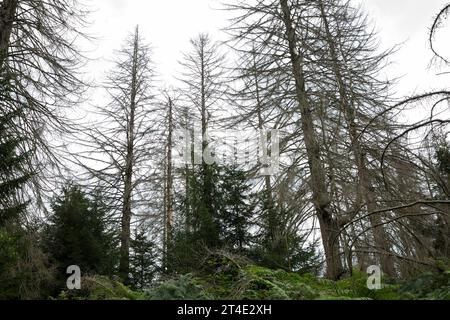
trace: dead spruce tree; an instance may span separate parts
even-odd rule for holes
[[[57,155],[55,139],[59,135],[73,132],[74,127],[66,117],[66,112],[71,110],[79,101],[85,84],[80,80],[80,68],[84,59],[75,45],[79,39],[87,37],[83,34],[86,21],[87,12],[77,0],[56,0],[44,1],[22,0],[1,0],[0,6],[0,109],[7,113],[23,110],[16,122],[15,131],[17,136],[27,137],[26,149],[36,150],[28,164],[37,174],[33,180],[35,192],[44,189],[45,183],[41,178],[44,171],[60,164],[60,159]],[[47,182],[52,173],[46,172]],[[40,191],[36,196],[39,200]],[[52,140],[48,137],[52,134]]]
[[[413,274],[418,268],[432,268],[443,269],[438,261],[448,259],[448,252],[445,247],[449,241],[450,209],[448,181],[445,177],[445,167],[448,157],[449,110],[450,92],[447,86],[439,90],[428,92],[405,98],[401,101],[393,104],[387,109],[401,114],[406,110],[413,108],[428,108],[429,114],[425,113],[423,118],[406,124],[395,131],[395,135],[382,145],[380,169],[382,180],[389,192],[395,194],[396,202],[379,210],[384,214],[393,212],[397,214],[388,222],[390,226],[395,225],[395,235],[401,240],[400,245],[396,249],[405,263],[400,266],[403,275]],[[448,53],[439,51],[434,39],[442,27],[446,24],[450,5],[446,5],[437,13],[429,32],[429,45],[433,55],[432,63],[437,66],[446,68],[449,64]],[[399,144],[406,151],[408,158],[403,157],[401,162],[397,162],[398,171],[409,172],[401,180],[393,178],[393,174],[389,167],[393,163],[392,158],[397,157]],[[377,114],[370,120],[372,124],[385,115],[386,111]],[[449,71],[439,72],[438,76],[447,75]],[[398,192],[405,189],[409,192]],[[364,134],[368,131],[365,127]],[[411,172],[416,173],[412,177]]]
[[[212,178],[212,163],[206,158],[211,158],[212,154],[207,139],[208,132],[213,126],[213,116],[223,96],[224,92],[225,60],[219,49],[218,44],[213,42],[208,34],[201,34],[196,38],[191,40],[192,50],[184,55],[180,63],[182,69],[180,79],[183,89],[183,99],[191,114],[195,115],[195,119],[200,125],[202,137],[194,137],[194,139],[201,139],[201,148],[197,154],[194,152],[194,161],[199,164],[201,180],[201,207],[188,209],[189,213],[192,213],[192,217],[187,217],[188,222],[195,232],[199,232],[205,244],[211,247],[216,247],[219,242],[219,232],[218,227],[215,222],[215,211],[213,197],[214,182]],[[193,226],[193,221],[195,221],[196,226]],[[195,165],[191,169],[195,171]],[[185,128],[189,130],[192,128]]]
[[[286,79],[289,83],[290,98],[295,102],[291,105],[296,115],[296,125],[299,130],[297,137],[303,146],[309,174],[311,195],[316,217],[319,222],[322,241],[327,263],[327,277],[334,279],[339,278],[343,272],[338,235],[339,235],[339,225],[336,214],[330,205],[332,200],[326,183],[327,179],[325,170],[321,155],[321,145],[314,119],[315,108],[308,86],[311,57],[307,55],[308,51],[304,46],[305,42],[312,35],[305,33],[299,24],[306,18],[301,13],[305,11],[301,4],[295,0],[293,4],[286,0],[275,1],[241,2],[227,6],[229,9],[240,12],[240,16],[234,19],[229,30],[235,34],[237,42],[253,42],[261,46],[262,53],[277,58],[278,64],[288,72]]]
[[[172,240],[174,224],[174,195],[173,160],[174,126],[174,102],[173,97],[167,96],[167,140],[167,145],[166,147],[167,151],[166,160],[167,164],[165,169],[166,183],[165,189],[166,209],[166,240],[165,238],[166,248],[169,247]]]
[[[331,84],[331,88],[327,89],[327,85],[322,85],[326,100],[330,104],[325,107],[330,110],[335,104],[336,111],[332,113],[328,112],[328,117],[334,117],[335,123],[339,122],[337,118],[341,114],[344,121],[343,128],[346,138],[341,135],[338,140],[331,143],[336,144],[343,140],[347,142],[353,154],[351,161],[356,165],[358,186],[356,192],[356,198],[352,201],[354,205],[353,215],[357,215],[361,207],[365,207],[367,213],[376,211],[380,198],[377,199],[375,178],[371,162],[378,158],[377,150],[380,145],[371,145],[370,141],[377,141],[376,137],[389,136],[389,126],[395,124],[386,117],[375,123],[371,128],[376,126],[376,130],[371,130],[371,139],[362,140],[359,134],[365,124],[375,114],[377,109],[387,108],[386,104],[389,86],[387,81],[378,80],[379,74],[386,63],[386,58],[389,53],[376,54],[377,48],[374,34],[370,30],[364,15],[360,10],[356,9],[347,1],[323,0],[316,0],[315,4],[320,21],[318,33],[322,36],[327,48],[322,53],[329,58],[321,61],[322,75],[328,79],[322,83]],[[369,216],[370,223],[373,227],[374,248],[379,252],[380,264],[384,272],[390,276],[395,276],[395,271],[388,234],[385,230],[382,221],[381,215],[374,214]],[[340,151],[345,154],[345,147]],[[329,167],[334,167],[330,162]]]
[[[257,235],[263,239],[258,243],[265,261],[270,265],[281,268],[289,268],[291,265],[288,251],[293,250],[302,245],[292,240],[300,235],[301,224],[311,213],[305,193],[304,179],[294,172],[299,164],[300,157],[296,155],[298,148],[295,141],[296,131],[296,115],[291,112],[294,101],[290,98],[291,92],[289,84],[289,68],[279,64],[277,57],[271,55],[264,51],[264,46],[252,41],[242,43],[238,46],[234,45],[236,40],[233,30],[228,30],[232,38],[228,46],[235,52],[238,58],[232,74],[234,81],[233,90],[229,92],[229,105],[233,107],[226,121],[228,128],[243,130],[263,135],[268,157],[271,157],[272,138],[270,130],[279,130],[280,162],[281,172],[263,173],[268,166],[260,161],[248,169],[247,173],[249,181],[258,197],[257,216]],[[261,154],[261,149],[255,151]]]
[[[173,242],[173,238],[175,227],[175,210],[176,204],[175,200],[176,174],[174,159],[176,155],[175,145],[176,141],[175,131],[177,127],[178,110],[177,106],[179,95],[173,90],[164,90],[162,94],[162,101],[159,103],[161,107],[161,114],[162,118],[160,122],[162,142],[161,140],[164,167],[160,175],[163,182],[163,242],[163,270],[167,271],[168,257],[170,254]]]
[[[383,108],[373,108],[364,114],[365,118],[358,120],[359,133],[357,137],[360,141],[368,159],[372,192],[377,203],[371,210],[361,211],[359,215],[352,209],[347,211],[355,214],[345,228],[357,226],[352,233],[352,245],[359,242],[355,252],[360,260],[361,253],[368,257],[381,254],[381,260],[385,273],[389,273],[389,264],[395,261],[395,275],[408,276],[425,268],[440,269],[438,261],[442,254],[442,244],[448,243],[448,236],[442,236],[448,228],[449,203],[445,196],[445,187],[439,173],[439,154],[437,144],[441,137],[445,137],[450,122],[445,117],[449,99],[449,91],[445,89],[404,98],[404,100],[381,104],[375,104]],[[415,106],[430,107],[430,113],[424,119],[408,124],[392,126],[392,113],[401,114]],[[448,6],[437,15],[430,32],[430,45],[437,61],[446,63],[445,58],[435,50],[433,39],[445,16]],[[373,233],[374,242],[367,236]],[[375,237],[378,229],[379,236],[380,242]],[[366,94],[361,97],[370,97],[374,94]],[[365,102],[369,107],[373,103]]]
[[[148,189],[156,167],[151,161],[155,146],[152,137],[156,130],[153,124],[152,115],[157,109],[153,104],[153,91],[154,71],[151,56],[151,50],[140,35],[138,26],[135,31],[126,41],[122,49],[118,51],[115,66],[108,77],[105,88],[112,101],[106,106],[98,109],[99,122],[93,125],[88,133],[87,148],[86,152],[79,154],[80,163],[86,169],[90,178],[98,182],[104,193],[109,198],[110,206],[120,218],[120,259],[119,274],[126,283],[129,275],[130,240],[133,215],[138,215],[147,204]]]
[[[398,126],[389,104],[389,81],[379,79],[390,51],[379,53],[375,35],[370,29],[361,10],[354,8],[349,1],[326,0],[306,1],[287,1],[256,1],[229,5],[229,9],[240,13],[227,30],[233,35],[233,46],[239,52],[244,52],[245,78],[253,72],[252,89],[244,85],[244,98],[249,96],[254,102],[244,112],[244,122],[257,114],[263,92],[270,92],[264,99],[273,104],[263,112],[278,115],[271,118],[279,128],[288,132],[279,149],[285,158],[289,156],[293,159],[290,165],[284,167],[282,176],[289,180],[289,175],[296,171],[299,176],[296,185],[301,186],[300,180],[309,179],[307,196],[311,197],[319,224],[330,278],[336,278],[342,274],[344,253],[347,258],[345,263],[350,272],[353,267],[353,251],[357,256],[358,264],[362,267],[368,263],[379,263],[386,274],[396,276],[394,258],[399,256],[395,251],[406,246],[395,236],[401,226],[391,222],[399,219],[398,212],[387,213],[379,209],[397,201],[418,194],[410,188],[395,188],[395,192],[388,189],[381,182],[383,178],[378,170],[383,160],[380,150],[395,136],[395,130]],[[417,184],[417,171],[408,164],[409,151],[397,143],[395,147],[396,153],[387,157],[389,177],[392,185],[408,180]],[[252,56],[257,58],[259,66],[252,69],[248,62]],[[305,172],[297,171],[303,164]],[[282,87],[285,94],[277,94]],[[261,82],[266,77],[273,81]],[[255,83],[264,84],[259,89]]]

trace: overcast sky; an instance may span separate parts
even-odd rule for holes
[[[161,79],[169,85],[179,69],[177,62],[181,56],[181,52],[189,48],[189,40],[201,32],[208,32],[216,39],[224,39],[220,29],[227,25],[227,13],[216,9],[220,8],[220,1],[213,0],[95,0],[93,6],[95,11],[92,17],[93,24],[89,32],[98,38],[95,50],[89,52],[89,56],[97,58],[90,66],[90,71],[97,80],[101,80],[108,67],[104,61],[112,58],[114,49],[120,48],[124,39],[133,29],[139,23],[143,37],[154,47],[154,57]],[[389,48],[396,44],[403,43],[402,47],[392,58],[393,65],[388,72],[391,77],[404,76],[396,90],[399,95],[407,95],[431,88],[450,87],[450,76],[436,76],[437,69],[428,69],[431,56],[427,42],[427,33],[434,17],[448,0],[355,0],[363,5],[378,30],[382,48]],[[450,32],[450,28],[445,32],[441,32],[439,39],[440,46],[450,57],[450,44],[447,39]]]

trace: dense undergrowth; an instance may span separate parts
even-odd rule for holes
[[[234,265],[225,265],[209,273],[188,274],[176,276],[166,280],[162,280],[152,288],[141,292],[131,290],[119,282],[102,276],[85,277],[82,281],[82,289],[77,291],[64,291],[57,299],[119,300],[224,300],[222,299],[241,300],[368,300],[450,300],[450,271],[439,273],[424,273],[411,279],[383,285],[381,290],[368,290],[367,285],[367,275],[356,270],[352,276],[336,282],[328,280],[309,274],[302,275],[281,270],[273,270],[253,265],[238,266]]]

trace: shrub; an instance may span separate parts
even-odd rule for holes
[[[149,298],[145,293],[135,292],[130,289],[121,283],[103,276],[93,276],[89,277],[83,277],[81,281],[81,290],[66,290],[61,293],[58,298],[64,300],[144,300]]]
[[[187,274],[174,279],[169,280],[162,283],[158,286],[150,290],[148,293],[151,297],[152,300],[208,300],[213,298],[204,290],[202,286],[191,274]]]
[[[404,294],[408,294],[418,299],[450,300],[450,270],[442,273],[425,273],[413,279],[406,282],[401,286],[399,291]]]
[[[318,293],[305,283],[300,275],[293,273],[289,273],[282,270],[272,270],[256,266],[249,266],[241,270],[240,280],[235,285],[233,298],[239,299],[260,300],[309,300],[318,297]]]

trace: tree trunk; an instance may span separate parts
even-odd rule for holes
[[[138,29],[136,29],[134,45],[134,49],[132,73],[132,79],[130,97],[130,104],[129,117],[127,125],[127,150],[125,162],[125,176],[123,198],[123,203],[121,233],[121,241],[120,258],[119,273],[125,283],[128,283],[130,263],[130,244],[131,238],[130,234],[132,213],[131,207],[133,186],[134,147],[135,135],[135,116],[136,106],[138,62],[139,38],[139,34]]]
[[[212,169],[211,165],[207,163],[205,157],[208,146],[207,135],[209,118],[207,102],[208,89],[207,88],[207,81],[209,81],[207,73],[209,72],[208,68],[207,53],[205,50],[209,39],[204,35],[200,35],[199,43],[200,57],[200,63],[201,99],[200,103],[201,111],[202,139],[202,192],[203,196],[202,203],[204,209],[201,223],[203,224],[202,228],[206,228],[208,235],[206,239],[204,239],[206,244],[212,248],[217,246],[219,242],[219,234],[214,219],[214,209],[212,206],[213,201],[212,191],[214,187],[214,183],[212,179]]]
[[[330,207],[331,201],[325,184],[326,179],[320,155],[320,149],[314,129],[313,119],[305,87],[305,82],[302,64],[303,64],[302,57],[298,54],[297,45],[297,37],[293,25],[290,8],[287,0],[280,0],[289,48],[291,61],[295,80],[297,98],[301,114],[301,123],[307,154],[310,171],[313,196],[313,200],[317,216],[319,221],[327,264],[327,277],[331,279],[337,279],[342,275],[343,269],[339,248],[339,226],[331,211]]]
[[[168,134],[167,149],[166,188],[165,193],[166,191],[166,230],[165,241],[166,255],[170,249],[170,245],[172,241],[173,229],[173,212],[174,214],[173,205],[173,184],[172,161],[172,152],[173,130],[173,101],[169,96],[168,100],[168,104],[169,108],[168,113]]]
[[[11,34],[18,5],[18,0],[3,0],[0,9],[0,71],[4,71],[3,70],[4,63],[8,55]]]
[[[343,78],[339,64],[336,44],[330,30],[325,8],[322,0],[318,1],[325,29],[326,37],[330,52],[333,72],[339,87],[339,101],[347,122],[354,155],[359,177],[359,192],[365,200],[368,213],[377,211],[376,202],[376,197],[372,189],[371,182],[371,177],[367,167],[367,159],[360,143],[356,122],[356,112],[353,104],[349,101],[348,96],[349,92],[348,87]],[[390,254],[391,249],[389,243],[387,233],[382,225],[382,221],[380,215],[370,215],[369,219],[373,230],[374,240],[376,248],[380,251],[380,261],[383,272],[390,276],[395,276],[395,269],[393,260]]]
[[[264,176],[264,185],[265,203],[266,209],[268,213],[268,234],[270,239],[273,244],[276,238],[276,234],[278,226],[276,213],[274,209],[273,195],[272,192],[271,179],[269,175]],[[253,64],[254,72],[255,88],[257,108],[258,126],[259,131],[260,129],[260,134],[266,134],[263,132],[264,128],[264,121],[262,117],[262,103],[260,93],[259,81],[255,56],[255,52],[253,52]],[[267,156],[271,157],[269,148]],[[261,143],[265,143],[265,139]]]

